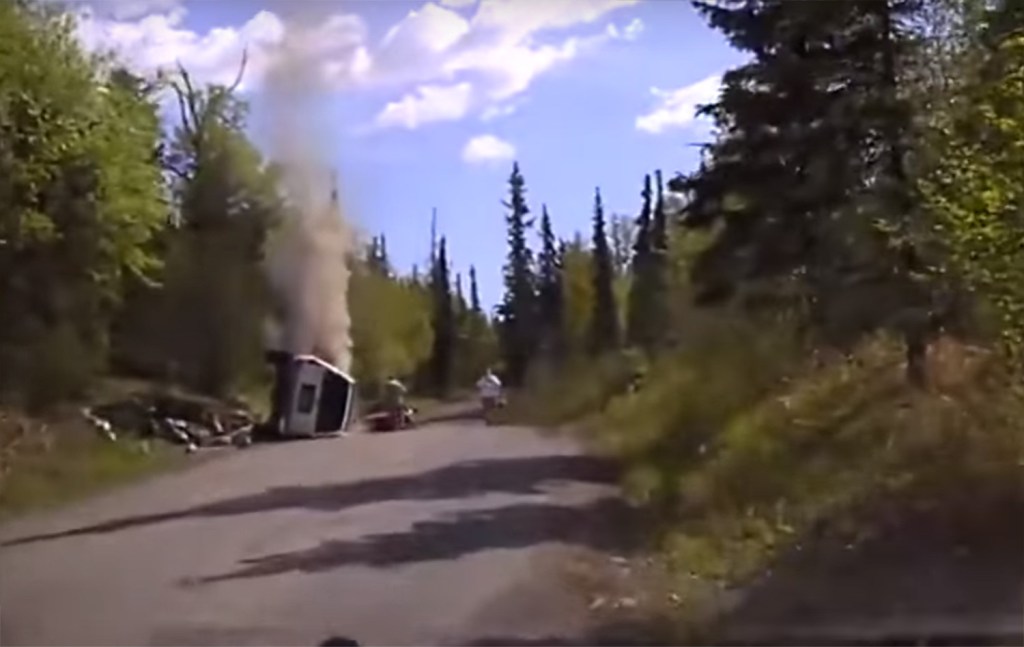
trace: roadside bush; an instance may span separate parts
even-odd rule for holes
[[[641,359],[636,354],[627,351],[605,355],[599,358],[577,358],[556,371],[543,366],[535,366],[527,380],[528,388],[510,395],[508,406],[501,414],[502,419],[518,422],[546,426],[554,426],[577,421],[602,412],[611,399],[627,390],[635,372],[641,367]]]
[[[721,429],[695,454],[669,457],[663,451],[628,457],[637,472],[656,485],[662,497],[645,496],[666,505],[664,545],[671,562],[697,577],[731,584],[745,579],[766,568],[782,550],[831,532],[857,541],[908,506],[926,506],[956,514],[984,501],[1018,496],[1024,450],[1017,422],[1024,411],[1024,400],[1009,371],[985,353],[949,344],[932,355],[933,390],[924,393],[905,386],[899,343],[881,337],[863,344],[850,357],[807,369],[789,381],[786,388],[773,390],[722,419]],[[688,433],[683,427],[662,426],[668,436]]]
[[[673,479],[678,472],[705,459],[716,437],[738,411],[745,410],[769,393],[784,388],[786,378],[796,367],[801,354],[796,334],[783,325],[732,318],[722,316],[690,322],[694,340],[653,364],[642,389],[614,398],[588,434],[600,451],[622,458],[627,464],[626,491],[639,503],[661,507],[674,505],[677,492]]]
[[[855,544],[911,510],[923,509],[963,520],[1001,500],[1024,503],[1020,487],[1024,457],[1024,436],[1017,427],[1024,412],[1024,388],[1018,386],[1019,376],[1000,356],[942,337],[928,355],[928,390],[913,389],[906,383],[902,343],[885,335],[868,338],[847,354],[811,351],[789,325],[721,314],[699,315],[688,321],[687,342],[644,367],[635,355],[623,354],[573,364],[569,370],[534,374],[529,390],[516,395],[512,415],[540,424],[569,423],[600,453],[622,460],[626,495],[647,512],[655,538],[673,571],[686,576],[679,591],[691,609],[703,608],[728,585],[742,583],[770,567],[788,549],[829,536]],[[628,388],[639,366],[645,375],[640,389]]]

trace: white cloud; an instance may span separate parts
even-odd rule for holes
[[[241,90],[253,90],[260,84],[272,62],[276,48],[284,41],[286,26],[277,14],[262,10],[239,27],[215,28],[201,34],[186,28],[183,23],[187,11],[181,5],[167,11],[150,14],[136,21],[124,21],[105,18],[90,9],[82,14],[77,27],[79,38],[87,48],[94,50],[112,50],[135,71],[148,74],[161,70],[174,70],[179,62],[197,81],[227,84],[235,79],[244,50],[248,52],[248,63]],[[326,80],[342,75],[347,79],[358,77],[366,69],[365,54],[361,49],[367,29],[361,18],[350,14],[337,14],[311,28],[306,28],[295,40],[302,54],[317,66],[316,73]]]
[[[512,160],[516,154],[516,149],[512,144],[493,135],[486,134],[473,137],[466,143],[462,151],[462,160],[471,164],[481,164]]]
[[[433,81],[445,75],[440,73],[447,53],[469,32],[469,22],[456,12],[428,2],[421,9],[411,11],[388,31],[373,55],[372,66],[373,80],[378,83],[391,84]]]
[[[642,32],[645,26],[642,20],[638,18],[635,18],[623,28],[621,28],[613,23],[609,23],[606,28],[606,36],[611,39],[619,39],[627,41],[633,41],[637,39]]]
[[[688,127],[696,118],[696,110],[699,105],[714,101],[718,94],[721,76],[716,74],[705,78],[695,83],[670,91],[652,88],[650,93],[658,99],[657,106],[650,112],[636,118],[635,126],[639,130],[653,134],[658,134],[668,129]]]
[[[562,29],[582,24],[590,24],[612,11],[636,4],[640,0],[542,0],[527,2],[520,0],[485,0],[480,6],[472,21],[473,28],[480,33],[496,32],[498,41],[506,43],[517,42],[537,33],[549,30]]]
[[[375,119],[375,125],[382,128],[393,127],[402,127],[412,130],[425,123],[458,120],[465,116],[469,108],[470,94],[472,89],[469,83],[464,82],[456,85],[445,86],[431,85],[420,86],[414,94],[408,94],[397,101],[388,103]]]
[[[607,30],[587,36],[571,36],[556,44],[536,44],[533,37],[537,32],[562,28],[583,22],[592,22],[611,10],[631,4],[637,0],[593,0],[589,2],[546,0],[543,4],[509,0],[483,0],[473,19],[467,20],[458,14],[433,4],[411,12],[388,32],[374,61],[371,74],[379,82],[417,79],[450,81],[459,77],[472,79],[464,111],[457,118],[479,110],[483,119],[488,120],[505,113],[507,101],[525,92],[537,77],[559,64],[567,62],[613,39],[627,39],[623,32]],[[413,128],[430,120],[420,119],[395,120],[383,119],[383,111],[376,120],[378,127],[388,123]],[[396,103],[411,106],[421,100],[418,89],[405,95]],[[636,33],[636,25],[626,29],[627,33]],[[394,111],[392,103],[383,109]],[[531,11],[523,11],[524,3]]]
[[[526,91],[538,76],[610,41],[634,39],[643,25],[637,18],[623,28],[615,27],[569,36],[558,31],[593,24],[609,14],[640,0],[439,0],[425,2],[393,25],[379,42],[370,42],[365,22],[357,15],[342,13],[324,3],[293,3],[307,20],[299,27],[281,0],[241,25],[216,27],[205,31],[193,31],[184,24],[185,10],[182,0],[75,0],[80,6],[101,5],[103,10],[90,12],[81,22],[79,32],[88,47],[113,49],[135,70],[143,73],[174,66],[178,60],[201,82],[229,82],[234,79],[243,49],[248,48],[249,66],[242,90],[252,90],[259,85],[288,31],[317,74],[332,89],[399,89],[404,93],[386,105],[375,122],[413,129],[419,124],[477,114],[496,115],[514,97]]]
[[[481,114],[480,120],[486,122],[503,117],[512,115],[519,108],[518,104],[511,103],[509,104],[498,104],[487,107]]]

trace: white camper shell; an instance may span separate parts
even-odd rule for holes
[[[308,437],[345,431],[348,425],[354,398],[355,380],[342,370],[312,355],[298,355],[291,358],[290,392],[281,422],[280,434],[290,437]]]

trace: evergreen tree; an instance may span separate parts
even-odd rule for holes
[[[446,393],[451,383],[451,378],[456,331],[446,246],[446,239],[441,237],[435,259],[432,281],[434,338],[430,365],[433,387],[440,393]]]
[[[506,217],[508,247],[508,255],[504,270],[505,294],[500,308],[501,324],[500,328],[501,344],[509,380],[513,384],[521,384],[534,352],[537,340],[536,283],[532,253],[527,242],[526,231],[532,224],[527,218],[529,211],[525,196],[525,182],[516,161],[509,179],[509,201],[503,203],[508,211]]]
[[[595,192],[595,198],[593,222],[593,254],[592,277],[594,288],[594,300],[590,339],[592,352],[598,353],[618,347],[620,336],[618,314],[613,287],[614,271],[610,248],[605,229],[605,217],[599,187]]]
[[[471,265],[469,270],[470,284],[470,307],[472,312],[482,314],[482,309],[479,296],[476,272],[475,267]]]
[[[454,301],[457,314],[460,316],[468,310],[462,287],[462,277],[461,273],[456,273],[456,288],[454,297]]]
[[[377,265],[385,276],[390,276],[391,272],[390,262],[387,249],[386,236],[382,233],[379,237],[379,244],[377,252]]]
[[[650,246],[655,253],[662,255],[668,249],[668,229],[664,198],[664,187],[661,169],[655,171],[655,177],[656,195],[653,219],[651,223]]]
[[[387,257],[385,236],[373,236],[370,243],[367,247],[366,256],[366,265],[369,270],[385,277],[390,276],[390,269]]]
[[[908,336],[909,365],[919,366],[922,353],[920,342],[930,291],[917,277],[924,270],[914,242],[914,198],[904,165],[911,133],[910,112],[897,87],[900,61],[912,43],[904,26],[919,4],[916,0],[882,0],[874,2],[693,2],[699,11],[737,47],[754,55],[750,62],[725,74],[719,100],[700,111],[714,118],[720,136],[707,150],[706,164],[680,187],[690,194],[685,220],[692,226],[719,225],[717,236],[694,264],[693,277],[702,301],[736,298],[747,304],[798,307],[828,339],[840,341],[887,322],[896,322]]]
[[[627,334],[630,344],[648,348],[652,346],[656,336],[652,316],[652,287],[651,274],[654,267],[652,241],[652,199],[651,178],[649,174],[644,176],[644,185],[641,195],[643,200],[640,213],[636,220],[636,231],[632,262],[632,281],[628,297],[627,318]]]
[[[563,327],[563,293],[561,269],[557,242],[553,232],[549,215],[545,204],[543,205],[540,231],[541,237],[541,248],[538,258],[538,312],[542,333],[542,343],[545,351],[558,355],[562,350],[561,334]]]

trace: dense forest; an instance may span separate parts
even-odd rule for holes
[[[508,229],[502,300],[491,313],[481,305],[475,268],[460,276],[443,233],[432,239],[422,267],[400,273],[389,259],[386,236],[369,234],[350,249],[353,372],[368,396],[390,375],[404,377],[420,392],[443,396],[471,386],[484,367],[495,366],[514,390],[506,416],[543,423],[581,422],[598,446],[625,461],[630,495],[690,524],[665,540],[695,574],[716,578],[742,577],[804,530],[896,495],[952,500],[1020,490],[1020,363],[1024,339],[1024,3],[1014,0],[868,0],[825,2],[693,2],[697,12],[749,60],[724,74],[717,99],[699,110],[714,126],[696,170],[637,176],[635,213],[608,214],[595,187],[590,232],[559,231],[559,216],[527,191],[528,168],[512,167],[504,200],[493,207]],[[186,70],[140,79],[113,57],[85,53],[74,38],[72,18],[46,3],[0,0],[0,399],[9,406],[39,409],[82,395],[100,375],[122,374],[178,384],[218,397],[265,385],[263,325],[277,307],[263,268],[266,247],[289,207],[280,190],[280,173],[247,136],[247,105],[231,87],[195,84]],[[160,101],[169,95],[180,111],[173,127],[160,121]]]

